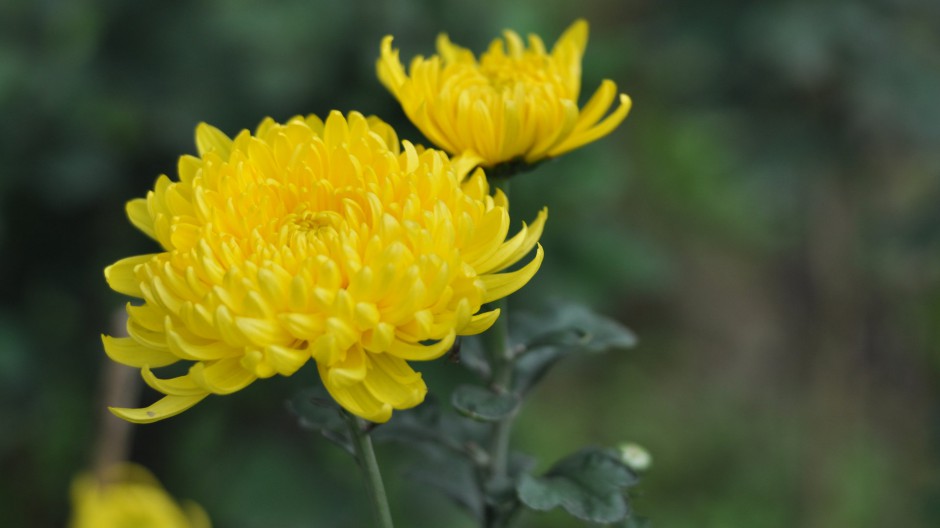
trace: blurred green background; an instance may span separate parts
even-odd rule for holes
[[[629,439],[647,447],[655,459],[633,503],[660,528],[749,528],[930,527],[940,525],[940,49],[940,3],[930,0],[708,2],[631,0],[470,2],[452,0],[344,2],[5,0],[0,6],[0,497],[3,526],[56,527],[67,522],[69,479],[90,464],[101,407],[99,388],[104,357],[98,338],[126,299],[106,288],[101,269],[119,258],[155,248],[124,218],[123,203],[146,192],[160,173],[174,174],[177,156],[194,151],[193,126],[205,120],[232,134],[264,118],[354,109],[383,116],[406,138],[421,139],[373,74],[380,38],[393,33],[404,57],[431,53],[437,31],[479,52],[505,27],[541,34],[549,44],[578,16],[591,21],[591,37],[584,63],[585,92],[609,77],[635,100],[633,113],[613,135],[516,179],[513,190],[514,217],[529,218],[545,203],[550,208],[544,269],[512,302],[532,306],[551,296],[583,300],[632,327],[642,342],[632,351],[565,363],[539,388],[519,420],[515,443],[539,456],[541,467],[585,443],[613,446]],[[136,428],[133,458],[151,468],[174,494],[201,502],[218,527],[368,526],[369,516],[353,464],[324,441],[300,430],[282,403],[317,374],[310,366],[292,378],[275,378],[232,396],[211,398],[178,418]],[[458,528],[472,525],[440,496],[402,477],[407,449],[384,445],[379,448],[399,525]],[[526,527],[578,526],[561,514],[527,515]],[[431,389],[444,390],[453,366],[433,365]]]

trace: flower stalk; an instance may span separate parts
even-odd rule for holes
[[[361,420],[348,412],[342,412],[347,424],[357,461],[361,469],[364,483],[372,506],[377,528],[394,528],[386,493],[370,436],[364,428]]]
[[[511,391],[512,371],[512,361],[508,338],[508,326],[506,322],[508,304],[505,299],[498,302],[498,306],[501,311],[501,316],[487,334],[488,348],[491,354],[493,368],[492,389],[499,394],[505,394]],[[508,457],[509,427],[513,414],[496,423],[491,440],[491,479],[504,479],[508,474]]]
[[[492,368],[491,389],[500,394],[509,394],[512,389],[513,357],[509,339],[508,318],[508,300],[504,298],[496,302],[494,308],[500,309],[500,316],[484,337]],[[502,490],[509,481],[509,446],[512,423],[515,417],[515,411],[494,424],[490,439],[490,460],[485,488],[492,490]],[[507,526],[508,514],[498,504],[489,506],[490,511],[486,515],[487,527]],[[501,190],[508,198],[510,189],[509,178],[492,180],[492,185]]]

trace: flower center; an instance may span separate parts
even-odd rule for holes
[[[336,236],[344,223],[343,217],[338,213],[331,211],[324,211],[316,212],[306,211],[301,213],[290,214],[288,221],[288,225],[291,232],[290,238],[293,245],[300,244],[306,244],[312,241],[311,239],[328,239]]]
[[[324,229],[337,230],[343,222],[342,218],[338,213],[330,211],[314,212],[305,212],[292,219],[293,224],[301,231],[318,233]]]

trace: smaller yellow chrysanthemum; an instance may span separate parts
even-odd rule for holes
[[[445,33],[438,36],[437,43],[438,54],[426,59],[420,56],[413,58],[407,75],[389,35],[383,39],[377,69],[380,80],[400,102],[407,116],[431,142],[453,154],[471,152],[483,159],[482,166],[491,167],[507,161],[521,160],[530,164],[566,153],[609,134],[625,119],[631,106],[631,99],[623,93],[619,97],[620,105],[604,119],[617,94],[615,82],[605,80],[583,108],[578,108],[581,74],[581,61],[588,39],[588,23],[579,19],[563,33],[549,54],[539,36],[529,34],[527,48],[517,32],[504,31],[505,41],[496,38],[478,61],[470,51],[452,43]]]
[[[69,528],[211,528],[211,523],[205,511],[197,504],[187,501],[180,505],[161,487],[159,483],[146,469],[135,465],[126,464],[110,468],[103,483],[90,474],[84,474],[75,479],[71,488],[73,510]]]

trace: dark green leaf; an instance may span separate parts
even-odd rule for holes
[[[455,409],[462,414],[475,420],[489,422],[499,421],[514,412],[518,405],[519,399],[515,394],[498,394],[482,387],[471,385],[460,385],[452,394],[451,402]]]
[[[516,488],[516,482],[508,476],[505,475],[497,478],[487,479],[483,484],[483,489],[487,504],[497,507],[499,509],[507,509],[517,500],[515,488]]]
[[[494,479],[488,479],[484,484],[484,492],[487,503],[501,510],[507,511],[513,509],[518,503],[516,488],[520,477],[529,473],[534,467],[536,463],[535,459],[529,455],[518,451],[512,451],[509,460],[508,473],[504,478]]]
[[[517,488],[518,495],[523,504],[534,510],[547,511],[560,506],[573,516],[583,520],[600,523],[613,523],[623,519],[630,513],[623,489],[636,483],[636,476],[613,452],[594,448],[587,448],[567,457],[559,462],[543,477],[524,475],[520,478]]]
[[[420,482],[436,488],[447,496],[476,519],[482,519],[483,515],[484,501],[473,472],[472,466],[465,461],[451,457],[435,461],[436,463],[412,469],[407,472],[408,476]]]
[[[532,350],[517,359],[514,366],[515,371],[513,379],[514,387],[515,391],[520,394],[526,393],[529,389],[540,381],[548,372],[554,364],[565,356],[567,350],[557,347],[544,347],[538,349]]]
[[[289,410],[298,417],[300,427],[318,432],[327,439],[350,453],[355,454],[347,432],[347,426],[342,415],[342,410],[330,396],[322,386],[318,386],[302,390],[287,403]]]
[[[630,348],[636,344],[636,338],[633,332],[615,320],[596,313],[583,305],[555,303],[542,312],[513,314],[510,329],[513,336],[513,342],[527,350],[532,350],[544,347],[557,347],[567,352],[579,351],[594,352],[603,352],[608,350]]]
[[[477,445],[486,436],[488,425],[467,420],[450,413],[443,413],[437,400],[430,395],[418,408],[397,412],[390,421],[373,430],[370,436],[377,441],[392,441],[417,450],[421,457],[421,462],[407,471],[408,476],[436,488],[476,518],[482,520],[484,499],[474,474],[474,464],[486,464],[488,455]],[[524,466],[525,460],[518,460],[519,468]]]
[[[479,336],[469,336],[460,338],[460,346],[457,358],[460,364],[484,380],[490,379],[492,370]]]
[[[567,355],[580,352],[597,353],[613,349],[629,348],[635,345],[636,339],[633,333],[617,321],[595,313],[582,305],[555,303],[539,313],[512,313],[510,327],[513,343],[522,352],[515,362],[514,389],[522,395],[544,377],[554,364]]]
[[[456,453],[472,461],[480,461],[480,457],[485,455],[478,446],[488,436],[488,424],[469,421],[450,413],[443,413],[434,395],[429,395],[424,402],[416,408],[397,412],[390,421],[374,429],[370,436],[377,442],[396,442],[422,452],[424,456],[438,457],[443,456],[451,456]]]
[[[529,454],[518,451],[511,451],[509,459],[509,468],[508,468],[510,477],[517,481],[522,474],[527,474],[533,470],[536,464],[536,459]]]
[[[432,396],[428,396],[422,404],[415,408],[404,411],[396,412],[391,420],[373,430],[371,436],[375,442],[395,442],[424,451],[427,456],[439,455],[442,449],[447,447],[448,438],[442,433],[442,418],[438,403]]]

